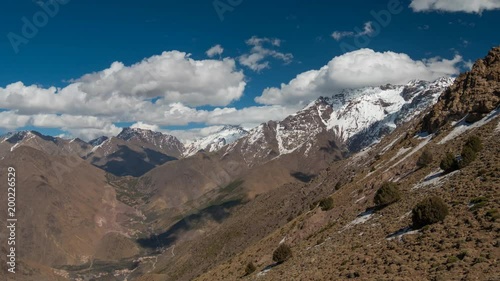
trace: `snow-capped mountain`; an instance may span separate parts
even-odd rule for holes
[[[453,83],[454,78],[442,78],[432,82],[414,80],[405,85],[389,85],[341,91],[331,97],[318,99],[303,109],[281,121],[270,121],[255,128],[248,132],[239,126],[228,126],[222,127],[212,135],[196,140],[185,145],[173,136],[154,131],[136,128],[125,128],[118,136],[109,138],[103,137],[93,140],[88,144],[78,139],[69,140],[44,136],[35,132],[26,131],[7,135],[0,139],[0,151],[8,152],[20,145],[29,145],[35,148],[46,151],[50,154],[63,153],[76,153],[97,166],[120,175],[140,175],[161,164],[174,160],[191,156],[202,150],[209,152],[220,151],[223,158],[229,155],[233,159],[237,159],[249,166],[259,165],[281,156],[291,154],[304,155],[311,159],[322,158],[334,158],[345,151],[355,152],[378,141],[398,126],[435,104],[442,92]]]
[[[241,154],[247,163],[253,165],[295,152],[306,155],[321,150],[339,148],[344,145],[352,152],[357,151],[378,141],[385,135],[392,131],[399,125],[407,121],[428,108],[436,102],[442,92],[453,83],[454,78],[441,78],[432,82],[416,80],[404,85],[389,85],[348,90],[344,90],[328,98],[322,97],[311,103],[307,107],[279,122],[272,121],[261,125],[250,131],[247,136],[227,147],[224,152],[227,155],[236,152]]]
[[[188,157],[193,155],[202,150],[209,152],[214,152],[219,150],[223,147],[227,145],[231,144],[243,137],[248,135],[248,131],[239,126],[234,126],[228,125],[222,127],[214,133],[208,136],[201,138],[195,140],[186,144],[185,149],[183,156]]]
[[[334,96],[331,101],[333,111],[328,120],[325,120],[327,129],[332,131],[348,145],[351,151],[357,151],[377,141],[384,135],[396,128],[400,124],[408,121],[437,102],[438,98],[445,89],[453,84],[454,78],[441,78],[432,82],[418,80],[412,81],[405,85],[390,85],[354,90],[348,90],[344,91],[339,95]]]

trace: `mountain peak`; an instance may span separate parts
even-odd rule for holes
[[[195,154],[200,151],[214,152],[220,149],[225,146],[233,143],[250,133],[240,126],[234,125],[225,125],[215,132],[215,133],[205,137],[197,139],[190,143],[186,145],[186,149],[184,153],[185,157],[191,156]]]
[[[99,137],[90,141],[89,140],[89,144],[95,147],[96,146],[98,146],[105,142],[105,141],[109,139],[107,136],[103,136]]]
[[[434,105],[430,113],[425,117],[422,125],[422,129],[428,132],[435,132],[449,121],[458,120],[466,116],[471,121],[480,119],[486,114],[490,112],[500,105],[500,47],[494,47],[485,58],[477,61],[469,72],[462,74],[455,80],[453,85],[448,88],[439,99],[438,103]]]

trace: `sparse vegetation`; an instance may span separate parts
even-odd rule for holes
[[[417,161],[417,166],[420,168],[424,168],[429,166],[433,161],[433,157],[432,153],[429,150],[425,149]]]
[[[485,215],[490,221],[494,222],[498,219],[500,218],[500,214],[497,209],[492,209],[488,211],[487,211]]]
[[[379,207],[384,207],[394,203],[400,200],[401,197],[399,189],[397,184],[392,182],[385,182],[381,187],[376,193],[374,199],[374,203]]]
[[[273,256],[273,261],[275,261],[277,263],[282,263],[286,261],[292,257],[292,252],[290,246],[289,246],[286,244],[282,244],[274,251]]]
[[[455,256],[451,256],[447,259],[446,263],[449,264],[451,264],[459,261],[459,258]]]
[[[471,210],[476,210],[481,208],[485,206],[488,201],[489,200],[485,197],[476,197],[471,200],[470,203],[472,205]]]
[[[478,154],[483,148],[482,142],[480,138],[476,136],[471,136],[466,142],[462,149],[460,157],[454,157],[452,153],[447,153],[445,157],[441,162],[440,167],[447,173],[449,173],[462,168],[466,167],[476,160]]]
[[[320,207],[322,211],[327,211],[332,209],[334,205],[333,199],[331,197],[327,197],[327,198],[322,199],[319,204]]]
[[[446,203],[440,198],[435,196],[427,198],[415,206],[415,207],[412,211],[412,216],[413,226],[416,228],[421,228],[427,225],[436,223],[445,219],[449,212]]]
[[[481,139],[477,136],[470,136],[465,145],[466,147],[470,147],[473,151],[477,153],[481,151],[483,149],[483,145]]]
[[[461,160],[457,163],[459,168],[461,169],[467,166],[475,160],[477,156],[476,157],[476,152],[470,147],[469,146],[465,146],[462,150],[461,156]]]
[[[335,186],[335,190],[339,190],[342,186],[342,182],[340,181],[338,181]]]
[[[442,160],[440,164],[440,168],[446,173],[450,173],[456,170],[458,170],[458,164],[455,156],[450,152],[448,152]]]
[[[257,268],[256,267],[253,263],[254,262],[249,262],[246,266],[245,270],[245,274],[246,276],[251,274],[256,271]]]

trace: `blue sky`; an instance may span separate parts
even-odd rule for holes
[[[440,74],[453,75],[466,69],[469,62],[484,56],[490,48],[500,43],[496,28],[500,23],[499,1],[486,0],[474,7],[467,1],[456,1],[453,8],[446,4],[446,0],[371,1],[365,0],[341,1],[285,1],[238,0],[146,1],[47,0],[43,1],[6,0],[0,14],[0,104],[1,112],[0,131],[34,128],[45,133],[73,135],[88,138],[101,134],[115,134],[118,126],[128,126],[136,123],[164,130],[197,128],[228,123],[238,123],[250,127],[268,118],[279,119],[321,94],[329,94],[312,88],[301,94],[293,87],[281,87],[282,82],[287,85],[300,74],[312,70],[319,70],[336,58],[352,59],[353,55],[345,54],[340,44],[348,44],[372,52],[356,53],[364,58],[386,61],[387,51],[402,56],[393,64],[406,68],[406,64],[416,65],[413,78],[435,78]],[[186,117],[176,122],[156,122],[158,118],[143,118],[145,112],[124,116],[120,112],[108,114],[76,107],[67,111],[41,104],[47,95],[56,103],[64,96],[57,92],[41,93],[53,86],[63,89],[71,84],[81,82],[84,75],[99,72],[109,68],[113,62],[121,62],[125,68],[168,51],[187,53],[183,60],[192,60],[192,64],[213,62],[218,67],[199,70],[208,72],[221,71],[221,81],[207,82],[205,74],[178,82],[200,86],[196,89],[165,85],[155,86],[154,93],[143,93],[133,97],[130,103],[150,98],[163,101],[162,91],[171,91],[163,106],[148,105],[148,110],[158,110],[159,117],[166,109]],[[340,76],[331,80],[331,92],[342,87],[366,86],[378,82],[401,82],[412,77],[398,77],[394,80],[339,82]],[[102,76],[88,78],[90,92],[79,102],[84,102],[104,93],[102,89],[95,90]],[[169,58],[153,66],[153,73],[162,68],[161,76],[154,74],[152,79],[168,80],[166,69],[171,66]],[[386,14],[390,2],[395,5],[399,2],[398,10],[385,25],[373,13]],[[218,44],[224,49],[223,53],[209,58],[205,51]],[[28,38],[22,34],[27,20],[38,29]],[[120,87],[117,95],[134,96],[134,85]],[[331,65],[328,76],[335,77],[333,69],[341,73],[340,61]],[[217,99],[229,88],[230,98],[219,103]],[[444,63],[446,70],[429,63],[430,58]],[[212,113],[217,109],[231,109],[228,116]],[[248,59],[252,54],[263,57],[256,62]],[[140,76],[142,72],[132,68],[129,75]],[[366,44],[354,45],[354,39],[365,39]],[[24,86],[7,88],[7,86],[20,81]],[[136,84],[155,83],[139,79]],[[47,16],[48,6],[56,12]],[[199,73],[196,66],[187,73]],[[243,89],[233,90],[243,82]],[[106,94],[115,90],[109,85]],[[78,95],[68,90],[67,96]],[[275,89],[263,95],[267,88]],[[123,82],[135,83],[134,78]],[[150,66],[145,63],[140,71]],[[205,92],[211,86],[213,91]],[[114,84],[126,84],[119,81]],[[261,115],[261,120],[254,115]]]

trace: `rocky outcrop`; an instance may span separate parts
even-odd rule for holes
[[[431,133],[435,132],[442,126],[451,121],[459,120],[467,116],[467,120],[472,122],[479,119],[486,114],[490,112],[500,105],[500,46],[492,49],[486,57],[477,61],[469,72],[462,74],[456,79],[454,84],[445,91],[431,111],[424,119],[422,126],[423,130]]]

